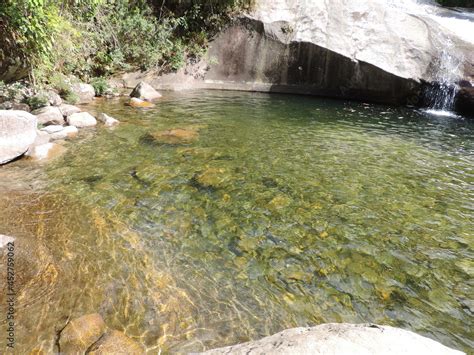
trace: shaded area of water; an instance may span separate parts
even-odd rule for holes
[[[299,97],[243,93],[195,92],[166,95],[155,109],[143,111],[125,107],[122,101],[99,101],[88,109],[107,112],[123,122],[118,128],[84,131],[82,139],[70,143],[68,154],[42,171],[20,161],[7,168],[10,175],[27,170],[44,185],[16,188],[29,193],[19,197],[15,191],[0,199],[6,212],[1,216],[2,234],[20,235],[29,241],[24,245],[42,244],[55,268],[55,277],[42,276],[52,285],[41,301],[26,301],[27,317],[20,311],[19,343],[28,351],[36,347],[54,350],[54,334],[69,318],[99,311],[109,326],[122,331],[147,347],[152,354],[160,349],[172,351],[195,351],[261,337],[289,327],[318,324],[324,322],[372,322],[399,326],[436,339],[447,345],[468,351],[474,345],[469,325],[474,310],[473,295],[474,145],[474,124],[458,118],[436,118],[409,110]],[[188,135],[163,139],[163,130],[181,129]]]

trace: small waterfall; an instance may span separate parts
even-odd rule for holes
[[[450,115],[454,109],[455,98],[458,90],[457,82],[459,79],[459,71],[462,61],[460,58],[454,55],[455,49],[452,41],[446,39],[445,47],[441,49],[439,56],[433,67],[433,82],[432,84],[425,94],[425,100],[427,103],[429,108],[428,112],[441,115]]]

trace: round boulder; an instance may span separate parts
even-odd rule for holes
[[[31,144],[33,144],[37,135],[36,125],[37,127],[37,118],[33,115],[25,111],[9,110],[0,110],[0,165],[8,162],[24,154],[28,149]]]

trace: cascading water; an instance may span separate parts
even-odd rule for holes
[[[474,17],[472,13],[464,12],[458,9],[455,11],[443,8],[437,5],[435,1],[429,0],[388,0],[389,5],[395,8],[406,12],[418,17],[424,18],[436,22],[439,26],[439,31],[435,36],[433,43],[438,47],[438,58],[432,63],[431,72],[431,85],[429,85],[424,94],[424,102],[428,108],[425,112],[436,115],[445,116],[457,116],[453,113],[456,95],[459,89],[457,84],[462,77],[461,72],[463,59],[450,37],[452,35],[462,39],[467,42],[474,43],[474,37],[470,36],[474,28]]]
[[[463,60],[455,55],[455,47],[450,39],[446,40],[444,48],[440,49],[440,54],[433,67],[433,82],[425,93],[425,100],[429,109],[425,111],[432,114],[447,116],[452,116],[453,114],[456,95],[458,88],[457,83],[459,79],[459,70]]]

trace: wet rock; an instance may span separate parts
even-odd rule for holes
[[[109,331],[96,342],[91,348],[88,354],[95,355],[122,354],[133,355],[140,355],[145,353],[144,349],[138,344],[134,341],[121,332],[113,330]]]
[[[324,355],[345,354],[367,354],[390,355],[415,354],[446,355],[460,355],[465,353],[449,348],[435,341],[405,330],[387,326],[380,326],[372,324],[324,324],[310,328],[295,328],[286,330],[259,340],[212,350],[201,353],[210,355],[225,354],[316,354]]]
[[[60,334],[59,343],[60,352],[64,354],[84,354],[88,348],[98,340],[106,331],[106,326],[101,316],[97,313],[82,316],[69,322]]]
[[[95,95],[95,91],[92,85],[83,83],[76,83],[71,86],[72,92],[76,94],[77,95],[79,99],[77,103],[80,104],[88,103],[92,101],[94,99]]]
[[[28,151],[26,155],[31,158],[35,160],[39,160],[52,159],[57,157],[63,154],[67,149],[61,145],[54,143],[45,143],[45,144],[34,146]]]
[[[67,104],[61,104],[59,107],[60,110],[64,117],[65,118],[75,113],[79,113],[83,111],[79,108],[73,105]]]
[[[155,106],[155,105],[147,101],[142,100],[137,98],[131,98],[129,102],[128,103],[129,106],[139,108],[150,108]]]
[[[62,103],[63,102],[60,96],[56,92],[52,91],[48,91],[47,93],[48,101],[51,106],[60,106]]]
[[[90,114],[86,112],[82,112],[78,113],[74,113],[67,117],[66,120],[68,124],[68,125],[75,126],[78,128],[86,127],[95,126],[97,123],[96,119]]]
[[[119,124],[120,122],[116,119],[104,113],[100,113],[98,117],[98,120],[101,121],[104,125],[109,127],[112,126]]]
[[[28,112],[13,110],[0,110],[0,165],[8,162],[24,154],[28,150],[29,146],[33,144],[37,135],[37,118]]]
[[[458,112],[474,116],[474,87],[470,87],[466,86],[461,88],[457,94],[456,99],[456,109]]]
[[[141,99],[146,101],[150,101],[155,100],[163,96],[150,85],[143,81],[136,85],[136,86],[133,90],[130,95],[132,97]]]
[[[36,115],[38,120],[39,125],[40,124],[47,125],[61,125],[65,123],[63,115],[58,107],[48,106],[33,111],[32,114]]]

